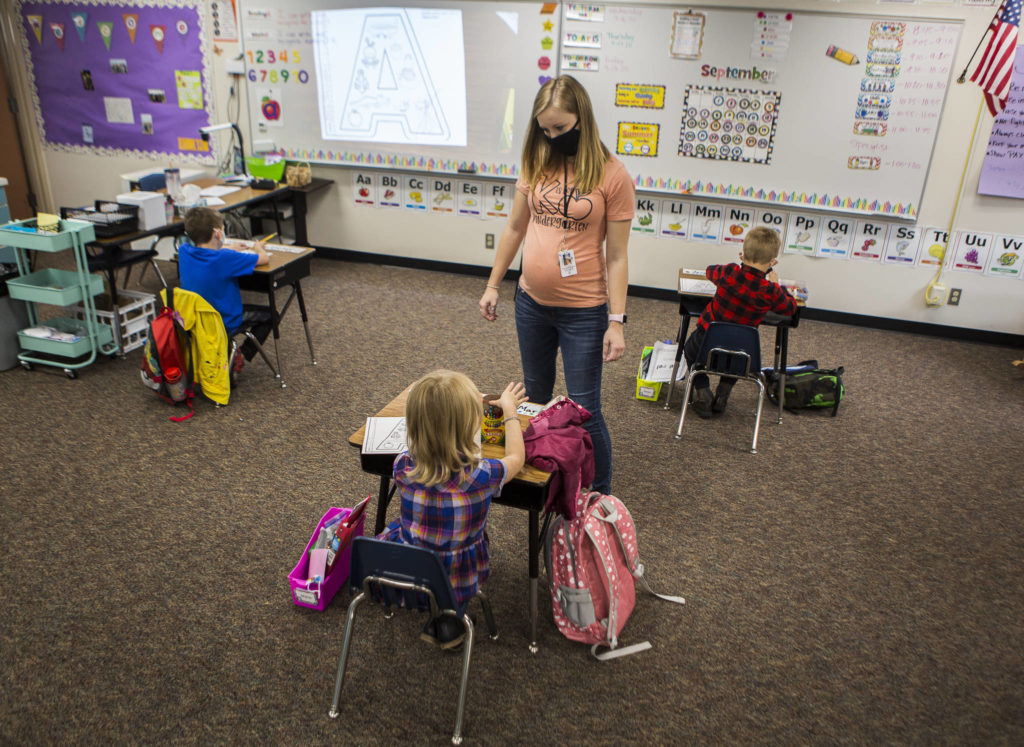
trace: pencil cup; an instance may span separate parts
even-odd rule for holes
[[[503,445],[505,441],[505,429],[503,419],[503,409],[498,405],[489,404],[487,401],[490,397],[485,397],[484,412],[481,433],[481,441],[484,443]]]

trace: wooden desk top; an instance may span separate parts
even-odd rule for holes
[[[711,297],[714,295],[714,291],[692,290],[683,290],[682,280],[695,280],[708,282],[705,271],[696,269],[680,268],[678,276],[677,293],[689,295]],[[806,300],[797,295],[790,292],[796,301],[799,308],[806,305]],[[795,283],[791,281],[780,279],[780,283],[785,288],[787,283],[803,287],[803,283]]]
[[[316,249],[312,247],[306,247],[300,252],[275,251],[268,247],[267,250],[270,256],[270,260],[267,264],[261,265],[257,265],[254,269],[254,273],[271,273],[278,269],[302,258],[315,253]],[[225,248],[232,248],[230,245]]]
[[[375,417],[405,417],[405,403],[412,384],[376,413]],[[551,479],[551,473],[540,470],[527,464],[513,479],[539,486],[545,486]],[[501,458],[505,456],[504,445],[486,444],[482,444],[482,455],[487,458]],[[365,423],[349,437],[349,445],[361,449],[365,436]],[[523,415],[518,415],[524,431],[531,419]]]

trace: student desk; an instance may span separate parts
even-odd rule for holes
[[[678,368],[683,355],[683,346],[687,337],[691,317],[700,317],[715,292],[683,291],[683,280],[708,280],[703,272],[680,268],[678,284],[680,321],[676,339],[677,348],[664,409],[670,408]],[[790,317],[780,315],[770,312],[764,317],[762,324],[776,327],[775,351],[773,366],[780,376],[779,391],[784,390],[788,351],[789,330],[798,326],[800,310],[806,303],[797,297],[797,311]],[[783,398],[779,396],[778,423],[782,423]]]
[[[493,498],[493,503],[528,511],[528,524],[530,639],[529,650],[534,654],[538,650],[537,639],[539,556],[541,539],[540,516],[546,503],[552,475],[526,464],[521,472],[503,487],[500,496]],[[365,431],[365,424],[349,437],[349,444],[360,450],[361,468],[367,473],[378,475],[380,479],[374,530],[375,535],[383,531],[388,504],[395,491],[395,486],[391,484],[392,470],[396,454],[362,454]],[[376,417],[402,417],[405,413],[405,402],[412,385],[410,385],[377,413]],[[483,444],[482,453],[485,458],[501,458],[505,455],[504,445]],[[524,431],[531,418],[519,414]]]
[[[301,279],[310,275],[310,261],[316,250],[308,247],[297,253],[268,250],[271,259],[268,264],[256,267],[251,275],[238,277],[239,287],[243,290],[266,294],[271,312],[277,369],[282,376],[281,386],[285,387],[278,348],[279,330],[280,320],[287,311],[293,300],[297,300],[312,364],[317,365],[309,331],[307,314],[300,283]],[[278,310],[276,299],[276,290],[283,287],[290,287],[291,291],[283,306]]]

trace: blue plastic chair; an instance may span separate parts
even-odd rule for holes
[[[349,605],[330,718],[337,718],[340,695],[344,680],[356,609],[366,599],[379,601],[389,608],[388,618],[392,616],[391,607],[421,612],[428,605],[432,617],[449,616],[461,621],[466,630],[456,723],[451,743],[458,745],[462,740],[461,731],[475,626],[466,611],[466,605],[459,607],[456,603],[449,577],[439,556],[430,549],[365,537],[358,537],[353,540],[349,582],[353,590],[362,589]],[[489,602],[482,592],[478,592],[491,639],[496,640],[498,636]]]
[[[756,450],[760,420],[766,388],[766,383],[761,368],[760,336],[757,329],[751,326],[724,322],[711,322],[708,326],[700,349],[688,374],[681,414],[676,435],[677,439],[681,438],[683,425],[690,399],[693,377],[700,373],[717,375],[739,380],[753,381],[758,385],[759,391],[751,453],[756,454]]]

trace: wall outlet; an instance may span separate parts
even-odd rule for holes
[[[958,288],[951,288],[947,303],[955,306],[959,305],[961,298],[962,293],[962,289]]]
[[[491,250],[495,249],[495,238],[493,233],[486,233],[485,236],[485,248]]]

